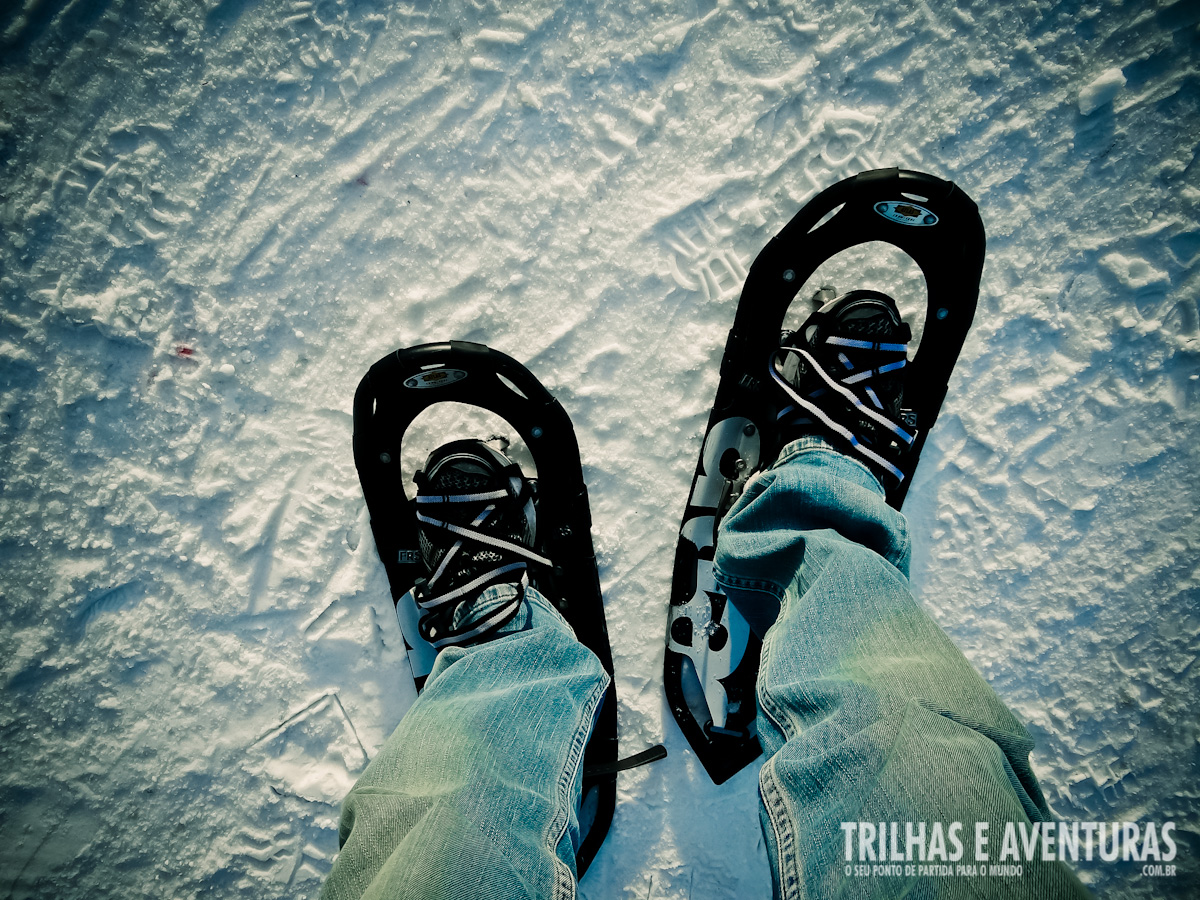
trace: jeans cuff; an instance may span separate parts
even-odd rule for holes
[[[845,453],[827,439],[817,434],[808,434],[795,439],[784,446],[770,469],[774,470],[796,461],[807,464],[817,462],[833,476],[850,481],[882,496],[887,496],[882,484],[865,463]]]
[[[454,610],[452,627],[456,630],[463,629],[511,603],[521,589],[518,583],[500,583],[488,587],[472,600],[462,603]],[[558,610],[534,588],[525,585],[523,599],[514,615],[498,629],[484,637],[486,641],[508,634],[525,631],[532,627],[535,619],[547,614],[566,625],[566,621]]]

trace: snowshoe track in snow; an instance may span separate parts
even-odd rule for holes
[[[859,170],[893,165],[932,171],[962,184],[982,207],[990,243],[977,319],[907,505],[916,547],[912,582],[925,604],[1039,738],[1033,762],[1062,820],[1177,820],[1195,860],[1200,819],[1188,766],[1200,713],[1200,578],[1195,563],[1200,347],[1195,123],[1200,115],[1195,3],[949,4],[667,4],[212,0],[204,4],[17,0],[0,8],[0,575],[7,627],[0,632],[1,896],[314,897],[336,851],[336,794],[386,737],[409,703],[387,676],[406,663],[349,456],[349,401],[365,367],[393,347],[453,338],[486,342],[526,363],[573,414],[589,485],[627,747],[667,741],[670,758],[620,776],[616,824],[581,888],[581,896],[728,899],[769,895],[752,774],[713,789],[669,721],[661,690],[661,628],[675,535],[742,272],[771,232],[817,190]],[[1080,867],[1102,896],[1189,896],[1187,878],[1153,880],[1094,862]]]

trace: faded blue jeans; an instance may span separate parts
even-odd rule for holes
[[[322,900],[369,898],[376,900],[506,900],[510,898],[553,900],[575,897],[575,853],[580,839],[578,819],[584,750],[609,680],[597,657],[577,640],[569,625],[547,601],[529,587],[519,613],[491,639],[467,648],[449,647],[440,651],[422,693],[359,779],[343,804],[339,835],[342,848],[322,891]],[[511,597],[516,588],[502,585],[486,589],[474,604],[460,606],[458,613],[475,619]]]
[[[766,757],[759,776],[761,820],[777,897],[1012,897],[1051,898],[1088,896],[1066,864],[1021,861],[1020,877],[916,874],[872,874],[871,864],[892,861],[891,823],[897,823],[901,851],[908,822],[916,834],[924,822],[930,847],[935,822],[944,830],[959,821],[965,861],[973,862],[976,823],[987,823],[989,861],[998,860],[1005,823],[1045,822],[1049,811],[1028,761],[1033,739],[914,598],[907,583],[911,546],[904,517],[886,504],[882,487],[861,463],[834,450],[819,437],[806,437],[786,446],[773,466],[753,478],[721,524],[713,572],[735,607],[777,618],[765,635],[757,687],[759,733]],[[872,831],[845,830],[841,823],[869,823]],[[880,854],[879,823],[886,823],[887,841]],[[918,865],[921,843],[913,843],[912,863]]]
[[[789,445],[771,468],[753,478],[721,526],[715,565],[718,579],[736,605],[779,617],[765,636],[758,687],[759,729],[766,757],[760,773],[761,816],[777,897],[1066,897],[1087,895],[1063,863],[1023,862],[1023,876],[1014,878],[847,876],[843,823],[963,823],[967,843],[977,822],[989,822],[994,860],[1004,823],[1044,821],[1049,812],[1027,760],[1033,740],[912,596],[908,586],[909,542],[904,517],[886,505],[880,485],[863,466],[810,437]],[[443,650],[422,694],[344,803],[340,833],[343,847],[323,890],[322,898],[557,898],[573,896],[582,752],[608,680],[599,663],[546,601],[529,589],[526,605],[500,638],[466,649]],[[497,601],[508,588],[491,588],[478,601],[483,608]],[[854,841],[854,864],[863,849]]]

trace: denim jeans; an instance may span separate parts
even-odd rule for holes
[[[575,896],[575,852],[580,839],[578,818],[584,749],[609,680],[597,657],[577,641],[569,625],[547,601],[529,587],[520,611],[494,638],[466,648],[448,647],[440,651],[421,695],[358,780],[343,805],[339,834],[342,849],[322,890],[322,899],[369,898],[392,900],[464,900],[521,898],[558,900]],[[514,586],[488,587],[468,612],[473,619],[512,596]]]
[[[714,570],[732,602],[773,624],[765,634],[758,686],[759,730],[766,758],[760,773],[761,816],[777,897],[1066,897],[1087,895],[1065,864],[1022,861],[1022,877],[859,877],[846,874],[844,823],[964,823],[963,840],[973,839],[975,822],[989,822],[993,860],[1005,822],[1044,822],[1049,812],[1028,761],[1032,738],[911,595],[907,580],[910,546],[904,517],[885,503],[882,488],[866,468],[813,437],[790,444],[771,468],[753,478],[722,524]],[[343,847],[322,892],[322,898],[556,898],[573,896],[583,748],[608,681],[602,668],[545,600],[529,589],[523,609],[496,639],[465,649],[443,649],[422,694],[345,800],[340,831]],[[480,610],[502,600],[512,588],[497,586],[479,597]]]
[[[765,635],[757,687],[759,733],[766,759],[760,771],[760,813],[777,897],[1015,897],[1048,898],[1088,896],[1065,863],[1021,860],[1021,877],[913,874],[871,874],[870,859],[894,861],[890,832],[883,855],[873,837],[860,846],[866,832],[845,832],[841,823],[896,824],[902,851],[909,822],[915,834],[960,822],[965,861],[975,861],[975,823],[987,823],[989,860],[997,861],[1005,824],[1047,821],[1050,813],[1028,761],[1033,739],[914,598],[907,584],[911,546],[904,517],[886,504],[882,487],[864,466],[811,436],[787,445],[773,466],[753,478],[721,524],[713,573],[735,607],[779,615]],[[866,862],[867,875],[847,874],[847,867]],[[919,865],[922,842],[913,843],[911,861]]]

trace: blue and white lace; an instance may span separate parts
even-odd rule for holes
[[[513,498],[507,489],[463,494],[417,494],[416,503],[422,506],[445,504],[487,504],[468,525],[459,525],[418,511],[416,517],[421,525],[447,532],[459,538],[449,548],[430,577],[419,584],[415,596],[417,604],[427,613],[420,621],[422,636],[436,649],[473,640],[500,627],[516,614],[523,600],[527,561],[550,566],[551,561],[521,544],[483,531],[479,528],[496,510],[500,501]],[[441,592],[437,588],[445,578],[452,562],[466,543],[483,545],[509,556],[514,555],[521,558],[514,561],[505,561],[465,583]],[[448,623],[458,601],[476,596],[488,586],[504,582],[515,583],[518,588],[513,597],[495,609],[489,609],[480,617],[471,621],[467,627],[455,630]]]
[[[869,382],[878,376],[898,371],[907,365],[907,344],[882,342],[827,335],[823,340],[824,344],[849,350],[868,351],[889,361],[881,365],[859,366],[841,349],[837,358],[846,370],[838,379],[831,376],[809,351],[795,346],[781,346],[771,354],[768,369],[773,379],[794,403],[779,412],[778,418],[781,422],[803,411],[820,421],[830,432],[839,437],[857,454],[902,482],[906,476],[896,463],[879,452],[858,431],[859,420],[864,417],[885,429],[906,449],[912,446],[916,435],[883,412],[883,404]],[[822,380],[822,385],[804,397],[778,371],[786,354],[795,354]],[[870,403],[865,402],[850,386],[860,389]]]

